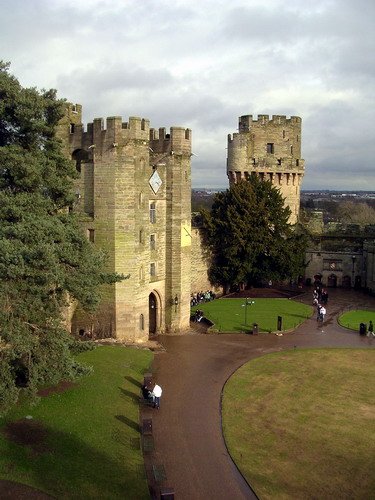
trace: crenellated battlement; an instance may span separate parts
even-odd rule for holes
[[[289,125],[300,124],[302,121],[300,117],[294,116],[287,118],[286,115],[272,115],[271,120],[269,115],[263,114],[259,114],[257,119],[253,118],[253,115],[244,115],[239,118],[239,132],[249,132],[252,127],[267,126],[275,126],[280,125],[285,126]]]
[[[167,133],[166,128],[159,128],[158,130],[151,128],[150,131],[150,143],[152,150],[156,153],[167,153],[172,151],[176,154],[191,154],[192,134],[190,129],[186,129],[182,127],[171,127],[169,133]]]

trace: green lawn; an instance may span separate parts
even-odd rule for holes
[[[86,500],[149,499],[149,493],[143,467],[143,459],[140,447],[139,412],[138,397],[143,376],[152,361],[152,353],[147,350],[110,346],[79,354],[78,359],[95,367],[93,374],[79,380],[77,385],[62,393],[43,397],[38,405],[32,408],[19,406],[10,414],[0,419],[0,478],[17,481],[40,489],[61,500],[82,499]],[[15,422],[28,424],[28,431],[20,439],[28,440],[29,446],[14,443]],[[8,440],[10,429],[14,429],[12,440]],[[28,421],[25,416],[33,416]]]
[[[339,317],[338,321],[340,325],[346,328],[352,329],[358,332],[360,323],[365,323],[369,326],[369,321],[372,320],[375,330],[375,311],[361,310],[356,310],[345,313]]]
[[[260,499],[297,500],[317,499],[324,500],[338,499],[357,500],[375,498],[375,384],[375,349],[305,349],[268,355],[246,363],[229,379],[224,389],[222,412],[224,434],[231,456]]]
[[[259,332],[277,331],[277,320],[278,316],[282,316],[282,330],[287,330],[295,328],[313,314],[312,307],[292,300],[284,299],[254,299],[254,304],[246,305],[246,299],[220,299],[201,304],[192,308],[192,313],[197,309],[203,310],[205,316],[215,324],[213,329],[222,332],[242,332],[251,331],[253,323],[257,323]]]

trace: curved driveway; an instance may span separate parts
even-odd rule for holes
[[[375,308],[375,299],[362,294],[344,290],[331,290],[325,323],[318,325],[314,316],[292,332],[279,337],[271,334],[261,334],[257,336],[238,334],[203,335],[195,334],[179,336],[161,336],[157,339],[167,351],[155,354],[153,369],[156,380],[164,390],[160,410],[144,410],[143,414],[152,413],[155,450],[144,455],[152,492],[157,498],[161,487],[173,487],[176,500],[228,500],[255,499],[255,495],[237,470],[230,458],[222,436],[220,406],[222,389],[226,381],[244,362],[272,352],[309,347],[375,347],[375,340],[340,327],[336,323],[336,316],[346,309]],[[151,475],[152,465],[163,466],[166,476],[164,481],[155,482]],[[309,291],[300,301],[311,303]]]

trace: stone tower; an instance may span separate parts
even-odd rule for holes
[[[227,173],[230,183],[235,183],[242,179],[247,179],[251,173],[255,173],[265,180],[270,180],[273,186],[277,187],[291,210],[290,222],[294,223],[298,221],[300,198],[300,187],[304,172],[304,161],[301,157],[301,118],[293,116],[289,119],[282,115],[273,115],[271,120],[268,115],[258,115],[258,120],[253,120],[252,114],[239,117],[239,127],[238,132],[228,136],[228,146]]]
[[[128,279],[106,288],[99,308],[95,315],[90,317],[77,308],[72,318],[72,332],[77,333],[81,329],[92,332],[96,337],[113,337],[135,341],[145,341],[151,335],[161,332],[180,332],[189,327],[190,311],[191,189],[191,130],[172,126],[169,132],[162,128],[157,131],[149,128],[149,120],[131,116],[126,123],[118,116],[107,118],[105,127],[103,118],[97,118],[84,129],[81,119],[81,105],[69,105],[60,125],[58,135],[62,139],[66,154],[74,160],[81,177],[75,183],[76,204],[74,208],[78,213],[89,240],[109,255],[108,270],[130,275]]]

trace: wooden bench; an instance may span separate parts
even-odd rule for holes
[[[152,425],[152,418],[146,418],[142,420],[142,432],[143,436],[152,436],[153,432]]]

